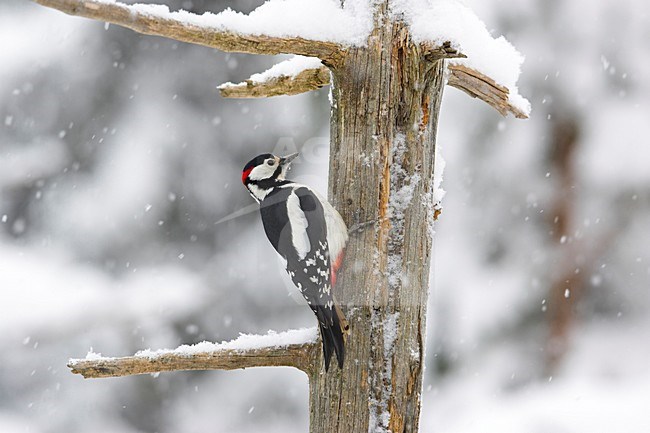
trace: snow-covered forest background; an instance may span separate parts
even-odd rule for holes
[[[1,0],[0,5],[0,433],[37,432],[307,432],[307,379],[292,369],[256,369],[240,372],[190,372],[86,381],[65,368],[69,357],[84,357],[89,350],[113,356],[198,342],[228,340],[240,334],[313,326],[314,318],[287,282],[254,210],[232,219],[229,215],[253,203],[240,182],[241,167],[256,154],[302,152],[292,177],[326,192],[329,114],[327,89],[299,96],[259,100],[221,99],[215,86],[226,81],[238,82],[275,64],[277,58],[227,54],[67,16],[23,0]],[[650,433],[650,134],[650,3],[643,0],[466,0],[495,35],[503,34],[527,57],[518,87],[534,106],[530,121],[504,119],[486,105],[448,87],[443,102],[438,141],[446,164],[443,186],[447,192],[436,231],[422,432],[613,433]],[[229,6],[247,13],[263,1],[165,0],[172,9],[218,12]]]

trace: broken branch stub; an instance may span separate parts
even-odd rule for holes
[[[218,86],[221,96],[229,98],[256,98],[269,97],[283,95],[295,95],[318,89],[330,84],[330,73],[327,67],[323,66],[318,68],[304,69],[294,76],[286,75],[277,76],[264,81],[257,82],[250,79],[238,84],[228,83]]]
[[[504,116],[509,113],[513,114],[516,118],[524,119],[529,118],[527,114],[510,102],[509,97],[510,93],[509,89],[496,83],[494,80],[474,69],[462,65],[452,64],[447,66],[450,73],[448,83],[451,86],[463,91],[470,96],[482,100],[491,106]]]

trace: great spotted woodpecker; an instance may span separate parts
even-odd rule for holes
[[[275,249],[286,262],[286,270],[318,319],[324,355],[325,370],[328,370],[332,354],[336,353],[339,367],[342,368],[345,355],[345,341],[350,328],[333,295],[332,288],[336,281],[336,274],[342,262],[344,248],[348,238],[347,228],[340,215],[329,202],[308,187],[285,179],[292,160],[299,154],[295,153],[284,157],[278,157],[271,154],[260,154],[245,165],[242,175],[242,181],[252,196],[260,205],[261,217],[266,235]]]

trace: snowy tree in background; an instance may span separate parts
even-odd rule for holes
[[[650,355],[636,343],[648,338],[647,310],[650,275],[648,268],[648,187],[646,121],[650,108],[647,83],[642,79],[650,67],[646,38],[650,11],[644,1],[558,2],[501,0],[494,2],[470,2],[477,12],[527,54],[520,86],[531,99],[534,116],[525,124],[502,122],[489,111],[467,103],[450,90],[441,122],[458,123],[468,115],[476,122],[463,133],[441,126],[440,139],[447,162],[445,212],[459,218],[442,218],[438,227],[437,246],[437,272],[431,371],[436,371],[431,403],[444,413],[427,419],[424,426],[445,431],[589,431],[642,432],[650,428],[640,401],[650,378],[643,366]],[[463,272],[459,272],[457,262],[463,262]]]

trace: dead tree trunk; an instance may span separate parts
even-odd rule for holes
[[[436,128],[445,79],[445,58],[462,56],[447,44],[414,43],[402,18],[390,12],[391,0],[368,2],[374,9],[374,25],[365,45],[352,47],[325,41],[242,33],[216,26],[210,27],[183,20],[168,12],[94,0],[35,0],[40,3],[70,13],[119,24],[147,34],[154,34],[225,50],[261,54],[294,53],[320,58],[332,77],[317,64],[291,75],[269,76],[265,81],[221,85],[222,96],[255,97],[301,93],[332,83],[332,101],[329,197],[350,227],[362,227],[352,233],[347,249],[345,264],[335,291],[351,325],[344,368],[324,373],[318,342],[295,333],[280,347],[273,345],[273,336],[267,337],[268,347],[256,343],[254,350],[233,344],[215,345],[202,351],[187,350],[147,353],[125,358],[95,358],[71,362],[72,370],[87,377],[104,377],[185,369],[229,369],[241,367],[289,365],[307,372],[310,384],[310,429],[311,433],[396,432],[418,432],[425,347],[425,333],[434,212],[434,173]],[[450,70],[450,84],[485,101],[504,114],[526,117],[526,113],[510,102],[507,89],[476,70],[458,65]]]
[[[330,178],[330,197],[350,227],[372,221],[378,222],[352,236],[346,254],[347,267],[339,285],[339,298],[346,307],[351,330],[348,347],[348,361],[341,375],[324,375],[319,368],[311,377],[311,433],[375,431],[417,432],[424,358],[425,328],[431,249],[431,227],[433,220],[433,178],[436,127],[444,83],[442,60],[427,60],[419,47],[412,43],[403,25],[379,23],[368,47],[351,50],[340,64],[333,67],[333,109],[331,123]]]

